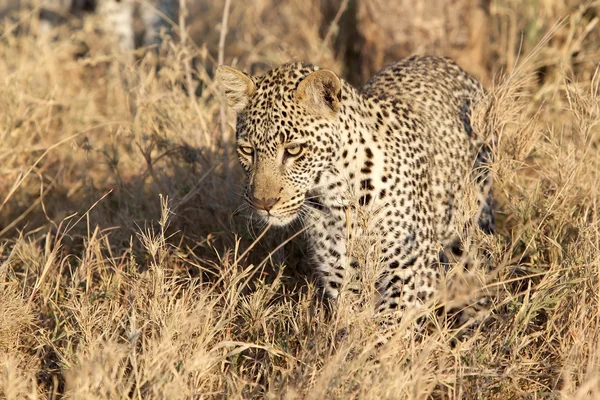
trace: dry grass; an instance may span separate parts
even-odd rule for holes
[[[473,299],[473,284],[494,295],[493,308],[460,340],[443,318],[432,316],[433,326],[428,335],[400,335],[379,351],[372,350],[377,334],[370,308],[343,303],[331,318],[313,300],[316,288],[308,277],[302,246],[295,240],[279,248],[295,234],[296,230],[261,232],[240,207],[241,174],[235,160],[223,159],[231,142],[221,142],[219,114],[222,103],[211,78],[218,47],[222,7],[199,1],[190,10],[189,33],[198,45],[166,42],[161,50],[162,66],[157,73],[148,58],[132,64],[115,54],[91,17],[79,31],[59,28],[55,42],[34,36],[35,18],[29,14],[3,22],[0,37],[0,307],[0,398],[70,397],[75,398],[344,398],[600,399],[600,227],[598,211],[600,168],[600,2],[497,0],[491,4],[487,74],[497,78],[473,118],[478,131],[498,136],[494,170],[498,209],[498,234],[487,238],[473,231],[464,241],[468,250],[486,249],[495,270],[476,268],[467,274],[452,269]],[[251,6],[233,1],[224,56],[226,63],[255,69],[293,59],[312,60],[342,73],[343,63],[321,36],[335,37],[337,29],[322,18],[317,2],[261,0]],[[233,130],[233,115],[229,113],[226,128]]]

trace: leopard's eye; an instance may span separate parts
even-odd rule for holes
[[[239,149],[241,153],[245,155],[252,156],[254,152],[254,150],[252,147],[248,146],[239,146]]]
[[[303,149],[303,146],[299,144],[295,144],[285,148],[285,155],[289,157],[296,157],[300,155]]]

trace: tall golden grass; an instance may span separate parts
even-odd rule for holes
[[[449,273],[466,303],[477,299],[474,288],[492,295],[492,304],[463,335],[429,309],[431,328],[425,336],[409,330],[375,351],[377,332],[371,307],[343,302],[331,316],[315,301],[316,291],[297,229],[262,231],[241,203],[242,176],[235,160],[226,158],[233,144],[234,115],[227,111],[224,125],[220,118],[224,104],[211,77],[220,51],[226,63],[257,70],[292,59],[311,61],[333,69],[358,82],[364,79],[345,66],[336,38],[344,19],[327,18],[319,2],[262,0],[231,3],[225,47],[220,47],[223,7],[209,2],[190,2],[180,41],[166,38],[159,52],[159,70],[150,55],[140,59],[114,53],[108,36],[99,31],[97,17],[56,28],[55,38],[36,36],[36,14],[23,10],[3,19],[0,37],[0,390],[0,398],[33,398],[337,398],[600,399],[600,228],[598,212],[600,165],[600,2],[499,0],[491,1],[483,71],[489,78],[488,94],[474,112],[473,124],[481,133],[497,135],[494,170],[498,228],[494,237],[472,232],[463,240],[468,253],[487,252],[493,270],[476,266],[469,272],[453,267]],[[409,35],[415,47],[435,45],[421,20],[420,30]],[[409,26],[410,12],[375,16]],[[332,2],[351,11],[354,2]],[[377,49],[395,45],[383,41]]]

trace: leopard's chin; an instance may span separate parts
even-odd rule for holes
[[[268,213],[265,211],[257,211],[257,213],[261,219],[272,226],[283,227],[288,225],[298,218],[298,213],[290,213],[283,215],[279,215],[275,213]]]

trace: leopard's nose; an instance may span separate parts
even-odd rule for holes
[[[253,195],[252,200],[254,205],[257,209],[261,209],[267,211],[267,212],[271,210],[274,205],[281,199],[279,198],[258,198],[254,196]]]

